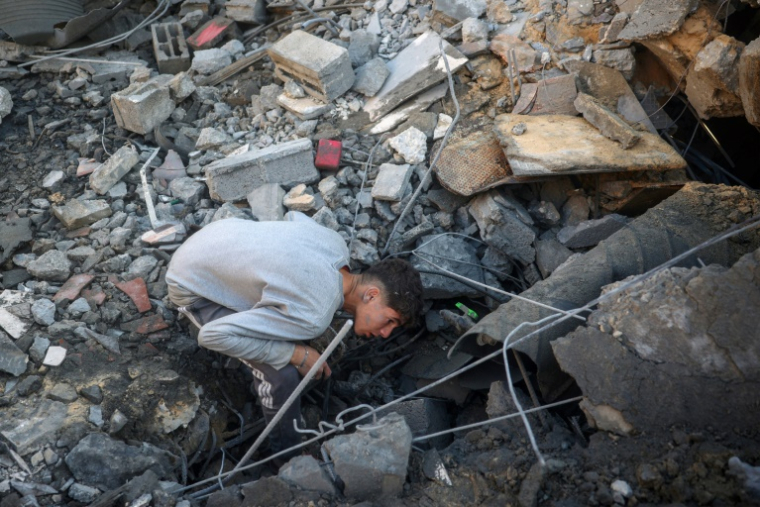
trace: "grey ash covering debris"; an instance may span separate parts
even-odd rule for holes
[[[407,506],[755,505],[760,503],[759,385],[760,232],[751,227],[637,283],[633,277],[760,215],[760,195],[719,164],[696,138],[668,104],[677,93],[699,119],[723,118],[760,128],[760,46],[755,22],[740,34],[723,33],[724,15],[758,20],[758,2],[691,0],[377,0],[373,2],[228,0],[131,1],[67,50],[91,43],[97,47],[51,58],[48,39],[18,45],[0,12],[0,504],[0,506]],[[331,357],[332,379],[311,384],[303,397],[302,428],[332,433],[277,469],[271,462],[242,471],[218,490],[197,494],[234,468],[265,427],[249,370],[237,360],[198,347],[195,331],[168,301],[165,274],[173,253],[188,236],[212,222],[234,217],[259,221],[281,220],[290,209],[305,213],[345,238],[356,271],[389,256],[408,258],[422,273],[426,302],[423,328],[397,331],[387,341],[349,336]],[[598,305],[512,349],[505,364],[499,351],[506,336],[521,324],[573,309],[606,294]],[[340,426],[367,411],[343,412],[361,404],[379,408],[491,355],[491,359],[354,425]],[[525,415],[542,456],[536,454],[521,418],[515,400],[525,409],[556,404]],[[87,2],[85,12],[115,8],[117,1]],[[322,351],[336,334],[330,330],[311,344]],[[118,33],[130,34],[113,44],[104,41]],[[249,462],[269,456],[264,445]],[[338,314],[331,328],[338,330],[346,318]],[[510,394],[505,367],[517,390]]]

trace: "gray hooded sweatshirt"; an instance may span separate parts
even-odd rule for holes
[[[308,340],[320,335],[329,326],[334,314],[343,304],[342,278],[338,270],[349,263],[349,254],[345,241],[338,233],[320,225],[302,213],[288,212],[285,221],[258,222],[231,218],[209,224],[189,238],[173,255],[166,276],[170,299],[178,305],[189,305],[201,297],[238,312],[205,324],[200,330],[198,341],[201,346],[233,357],[271,365],[278,370],[288,364],[295,347],[293,341]]]

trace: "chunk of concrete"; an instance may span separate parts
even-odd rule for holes
[[[441,83],[418,95],[399,106],[390,113],[387,114],[374,124],[361,131],[374,135],[388,132],[411,117],[416,112],[423,112],[434,102],[443,98],[448,91],[448,87],[447,83]]]
[[[371,195],[374,199],[390,201],[400,201],[403,197],[405,191],[411,177],[412,169],[409,164],[398,165],[386,163],[379,166],[379,171],[372,190]]]
[[[739,95],[739,63],[744,44],[731,37],[721,34],[703,48],[696,56],[693,64],[689,69],[686,79],[687,84],[685,92],[690,102],[702,118],[707,119],[714,117],[730,117],[744,115],[744,110],[742,100]]]
[[[351,32],[348,50],[350,61],[354,67],[361,67],[373,58],[379,46],[380,42],[379,37],[362,29]]]
[[[639,41],[673,34],[682,26],[686,18],[698,5],[698,0],[643,0],[639,6],[631,15],[628,23],[618,36],[619,40],[634,41]]]
[[[160,74],[176,74],[188,70],[191,64],[191,60],[183,30],[182,24],[175,22],[168,23],[156,23],[151,25],[151,29],[154,53]]]
[[[356,79],[352,87],[353,90],[368,97],[373,97],[379,92],[390,73],[390,72],[384,60],[380,58],[373,58],[360,67],[356,69]]]
[[[27,355],[4,333],[0,333],[0,371],[4,372],[17,377],[26,372],[28,360]]]
[[[493,37],[489,45],[490,51],[497,55],[505,65],[511,60],[510,55],[511,51],[515,52],[516,66],[519,73],[530,72],[535,71],[538,54],[536,50],[526,42],[513,35],[505,34],[499,34]]]
[[[616,114],[608,109],[598,101],[589,95],[580,92],[573,103],[578,112],[582,113],[584,118],[599,130],[603,135],[609,139],[619,142],[624,149],[628,149],[634,146],[641,138],[640,134],[631,127]]]
[[[296,115],[300,119],[305,121],[317,118],[332,110],[333,108],[332,104],[325,103],[312,97],[294,98],[284,93],[277,96],[277,104]]]
[[[479,18],[484,14],[487,8],[487,4],[486,0],[435,0],[433,6],[434,19],[440,22],[448,25],[452,25],[470,18]]]
[[[167,83],[171,76],[160,75],[144,83],[135,83],[124,89],[111,95],[111,103],[115,119],[119,127],[129,131],[144,135],[153,131],[154,128],[170,117],[175,108],[175,104],[171,97]]]
[[[760,39],[759,37],[746,46],[740,57],[738,70],[739,78],[739,94],[742,101],[743,108],[748,122],[757,127],[760,127]]]
[[[225,5],[226,14],[229,18],[239,22],[248,23],[263,24],[267,22],[268,14],[266,9],[267,3],[263,0],[228,0]]]
[[[520,96],[514,107],[513,112],[519,114],[539,115],[554,114],[576,115],[577,111],[573,103],[578,94],[574,75],[558,76],[541,80],[536,83],[523,83]]]
[[[0,433],[8,444],[20,455],[24,456],[41,449],[44,445],[54,445],[58,433],[66,421],[68,409],[63,403],[43,398],[31,407],[13,418],[5,418],[0,424]]]
[[[626,217],[615,214],[610,214],[600,219],[584,221],[577,225],[565,227],[558,232],[557,239],[564,245],[569,248],[584,248],[594,246],[614,233],[625,226],[628,221]]]
[[[411,127],[400,134],[388,140],[389,145],[402,157],[407,164],[415,165],[424,162],[427,151],[427,135],[415,127]]]
[[[555,238],[538,239],[535,243],[536,253],[536,264],[544,279],[548,278],[554,270],[567,260],[573,253]]]
[[[430,31],[418,37],[387,64],[390,74],[380,91],[365,103],[364,109],[370,116],[370,120],[374,121],[389,112],[408,99],[442,81],[447,77],[446,69],[439,47],[440,36],[434,32]],[[459,51],[447,42],[443,40],[443,47],[446,54],[450,70],[453,74],[468,61]]]
[[[641,139],[634,147],[626,150],[618,143],[608,139],[583,118],[556,115],[534,116],[504,114],[496,117],[494,129],[514,174],[518,176],[528,176],[609,172],[650,170],[664,171],[684,168],[686,164],[682,157],[668,144],[657,135],[644,132],[640,133]],[[512,128],[519,123],[524,123],[528,129],[520,136],[512,136]]]
[[[71,263],[65,253],[55,249],[47,252],[28,264],[27,269],[32,276],[41,280],[59,281],[63,282],[67,280],[71,272]]]
[[[627,81],[633,78],[636,63],[632,47],[627,48],[609,49],[598,49],[593,51],[593,60],[598,64],[620,71]]]
[[[205,50],[195,51],[190,69],[202,75],[210,75],[228,66],[232,63],[232,55],[227,51],[220,48],[214,48]]]
[[[410,260],[417,269],[436,270],[433,266],[421,259],[423,258],[444,269],[448,270],[481,283],[485,283],[483,270],[479,265],[476,249],[465,241],[462,237],[447,235],[439,235],[426,238],[423,245],[418,248],[419,259],[416,255]],[[446,299],[456,297],[478,297],[480,292],[448,276],[425,273],[421,273],[424,297],[431,299]]]
[[[50,299],[43,298],[35,301],[32,305],[31,309],[33,318],[36,323],[43,326],[51,326],[55,321],[56,306]]]
[[[422,398],[402,402],[380,412],[377,414],[384,415],[394,412],[403,416],[411,431],[413,437],[421,436],[439,432],[450,428],[449,416],[446,403],[440,400],[429,398]],[[451,441],[450,435],[444,435],[425,441],[435,447],[441,448]]]
[[[86,226],[94,223],[103,218],[111,216],[112,210],[106,201],[102,200],[72,200],[61,206],[53,206],[52,209],[54,216],[59,219],[64,226],[70,230]]]
[[[307,491],[315,491],[332,495],[336,494],[336,489],[326,471],[321,467],[319,462],[310,455],[296,456],[280,468],[278,477],[287,483]]]
[[[334,464],[336,473],[345,484],[344,493],[347,497],[359,500],[375,501],[379,498],[399,495],[403,490],[411,448],[412,436],[411,430],[401,414],[391,413],[370,426],[374,429],[363,430],[359,428],[356,433],[349,435],[341,435],[327,441],[324,445]]]
[[[250,192],[266,183],[276,183],[286,186],[291,186],[301,183],[309,184],[318,181],[319,173],[314,165],[311,141],[307,139],[299,139],[218,160],[206,166],[205,170],[211,198],[220,201],[232,201],[244,199]]]
[[[317,201],[314,195],[307,192],[306,184],[298,184],[288,191],[283,199],[283,205],[290,210],[294,211],[307,212],[316,210],[318,206]]]
[[[2,123],[2,118],[3,118],[9,115],[13,107],[12,97],[9,91],[5,87],[0,87],[0,123]]]
[[[536,236],[532,226],[533,222],[529,214],[515,199],[501,194],[496,189],[479,195],[470,202],[469,211],[476,221],[480,230],[481,239],[507,256],[526,264],[532,263],[535,258],[535,251],[533,245]]]
[[[288,35],[273,45],[267,52],[276,66],[276,74],[284,81],[293,79],[303,86],[304,90],[311,95],[326,102],[330,102],[350,89],[355,79],[348,51],[344,48],[303,31],[299,30]]]
[[[247,195],[247,200],[251,209],[252,215],[259,221],[278,221],[283,219],[285,212],[283,204],[283,200],[285,192],[280,185],[272,183],[266,183],[255,189]]]
[[[91,173],[89,177],[89,183],[91,188],[97,193],[101,195],[105,194],[125,176],[139,161],[139,157],[135,148],[128,146],[123,146],[112,155],[106,162],[102,164]]]

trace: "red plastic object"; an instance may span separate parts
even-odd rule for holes
[[[235,21],[222,17],[218,17],[209,21],[202,26],[194,33],[186,39],[187,44],[195,50],[202,50],[212,48],[222,40],[227,32],[232,26]]]
[[[317,153],[315,161],[315,165],[318,169],[335,171],[339,170],[339,166],[342,152],[342,144],[340,141],[321,139],[318,144]]]

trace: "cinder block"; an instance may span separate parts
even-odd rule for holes
[[[155,24],[151,25],[154,51],[160,74],[176,74],[188,70],[190,67],[191,61],[181,23],[171,23]]]
[[[170,117],[175,108],[175,103],[171,98],[168,83],[172,77],[167,75],[160,75],[144,83],[136,83],[122,90],[111,95],[111,102],[114,116],[119,127],[129,131],[144,135],[150,132],[163,121]]]
[[[321,100],[328,102],[338,97],[350,89],[354,82],[355,77],[351,64],[348,51],[344,48],[303,31],[295,31],[272,46],[268,51],[270,57],[276,66],[276,75],[284,81],[292,79],[298,82],[307,93]]]
[[[275,183],[290,187],[301,183],[310,184],[319,180],[319,173],[314,165],[311,141],[306,138],[271,146],[261,150],[252,151],[218,160],[206,166],[207,183],[211,198],[220,201],[233,201],[245,199],[253,190],[267,183]]]

